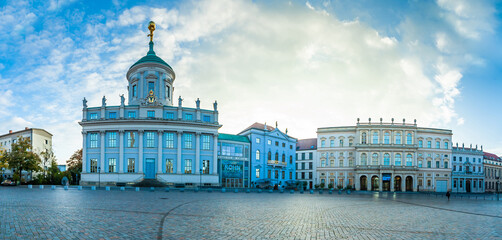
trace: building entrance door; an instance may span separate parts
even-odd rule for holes
[[[397,191],[402,191],[401,186],[401,182],[402,180],[400,176],[396,176],[394,179],[394,189],[395,187],[394,191],[399,192]]]
[[[312,181],[309,181],[309,189],[312,189]]]
[[[361,176],[360,179],[360,190],[367,190],[367,177],[365,176]]]
[[[155,179],[155,159],[149,158],[148,157],[145,161],[145,179]]]
[[[377,176],[373,176],[371,179],[371,190],[374,191],[379,191],[379,177]]]
[[[413,178],[411,176],[407,176],[405,181],[407,182],[405,182],[406,186],[404,187],[406,187],[406,191],[413,191]]]
[[[466,186],[466,191],[467,193],[471,192],[471,183],[470,179],[467,179],[466,181],[466,185],[465,188]]]

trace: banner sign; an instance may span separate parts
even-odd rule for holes
[[[222,170],[222,178],[243,178],[243,162],[241,161],[221,160]]]

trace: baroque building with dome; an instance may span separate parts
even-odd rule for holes
[[[195,107],[184,107],[182,97],[175,99],[173,86],[175,79],[175,74],[172,68],[154,52],[153,32],[156,25],[151,21],[149,26],[150,34],[149,50],[146,55],[140,59],[129,68],[126,75],[128,82],[128,93],[126,97],[121,96],[121,104],[117,106],[107,106],[105,97],[103,97],[101,106],[91,107],[87,106],[87,99],[83,99],[83,115],[81,123],[83,137],[82,168],[81,185],[111,185],[141,182],[146,179],[156,180],[165,184],[204,185],[219,185],[217,144],[218,140],[218,130],[221,126],[218,122],[217,102],[213,102],[213,109],[200,109],[200,99],[195,100]]]

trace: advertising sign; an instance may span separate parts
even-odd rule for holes
[[[222,160],[221,159],[222,171],[222,178],[242,178],[243,176],[243,163],[242,161]]]

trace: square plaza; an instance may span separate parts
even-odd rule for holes
[[[296,193],[242,192],[228,191],[224,193],[219,190],[194,192],[171,189],[168,193],[163,189],[142,189],[138,192],[131,188],[121,192],[116,188],[110,191],[100,190],[93,191],[88,188],[64,190],[60,187],[55,190],[34,188],[4,188],[0,189],[0,239],[339,239],[344,238],[355,239],[498,239],[502,234],[502,203],[493,195],[471,195],[470,200],[455,194],[449,201],[442,195],[415,193],[374,193],[358,192],[350,194],[333,192]]]

